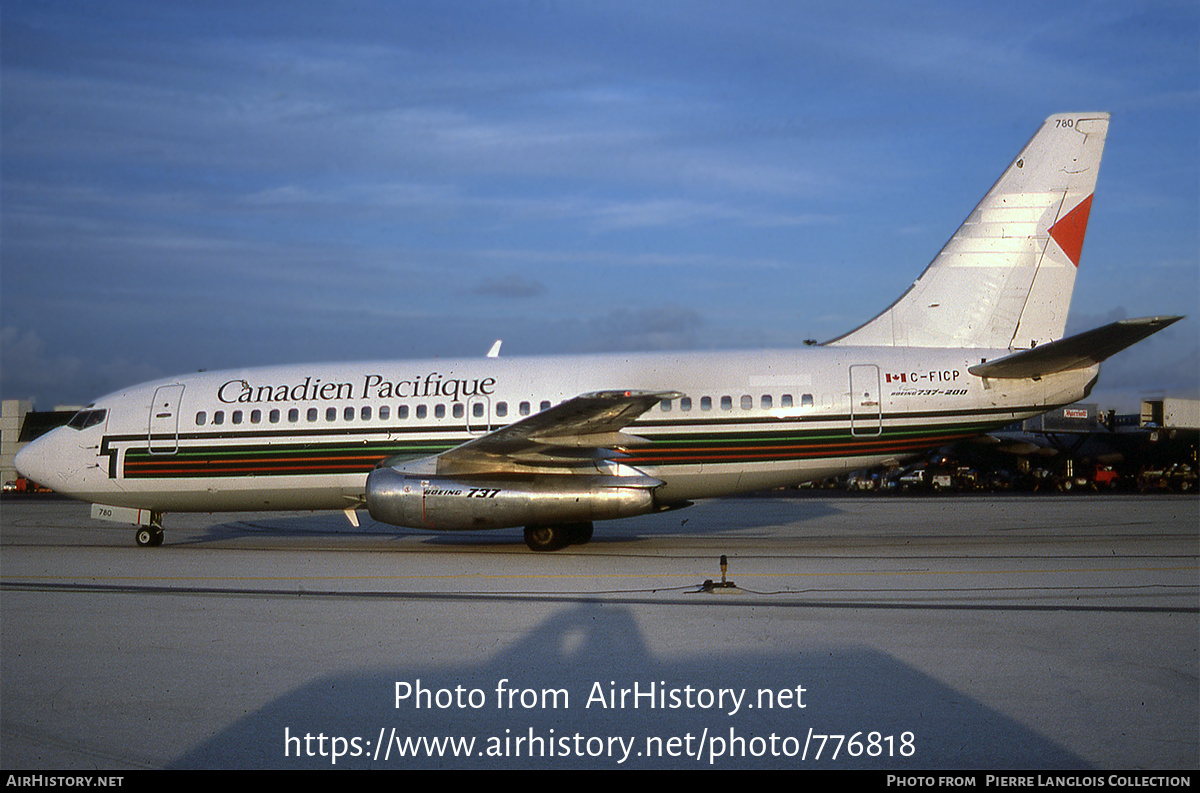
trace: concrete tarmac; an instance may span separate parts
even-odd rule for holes
[[[876,498],[812,495],[715,500],[676,512],[597,525],[593,542],[548,555],[530,553],[517,530],[455,535],[396,530],[369,521],[354,530],[339,513],[168,515],[165,545],[137,549],[132,528],[91,521],[87,505],[54,499],[5,500],[0,506],[0,763],[7,769],[260,768],[580,768],[1195,769],[1199,766],[1200,502],[1192,496],[1048,496]],[[702,591],[705,579],[720,581],[723,553],[734,588]]]

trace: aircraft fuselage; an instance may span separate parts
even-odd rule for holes
[[[383,459],[432,456],[585,392],[618,389],[678,392],[631,423],[627,431],[651,443],[626,447],[620,462],[662,482],[654,497],[664,505],[794,484],[911,456],[1083,398],[1099,367],[1028,380],[983,380],[966,368],[1009,351],[894,348],[815,347],[789,351],[613,354],[573,357],[448,359],[270,367],[201,373],[155,381],[98,399],[88,410],[105,412],[101,422],[79,429],[63,427],[40,440],[43,459],[56,460],[56,470],[27,472],[60,492],[101,503],[157,511],[214,511],[260,509],[342,509],[362,503],[366,475]]]

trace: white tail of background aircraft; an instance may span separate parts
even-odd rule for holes
[[[163,512],[175,510],[344,509],[351,518],[363,506],[380,522],[435,531],[525,526],[525,541],[536,551],[590,540],[594,522],[686,506],[693,499],[785,486],[876,465],[889,464],[1086,397],[1104,359],[1180,318],[1162,317],[1124,321],[1062,339],[1108,125],[1104,113],[1069,113],[1050,117],[912,287],[881,315],[827,345],[780,351],[609,355],[376,362],[275,367],[186,375],[137,386],[99,399],[64,426],[31,443],[15,461],[20,472],[65,494],[95,502],[93,517],[135,523],[139,545],[161,544]]]

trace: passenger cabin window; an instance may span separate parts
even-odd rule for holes
[[[711,397],[707,396],[702,396],[700,402],[700,409],[703,411],[707,411],[712,409],[712,401]]]
[[[204,426],[207,422],[207,417],[205,411],[199,411],[196,415],[196,426]]]
[[[355,411],[353,407],[345,407],[343,411],[343,416],[344,420],[349,421],[353,421],[355,416]]]
[[[801,407],[813,407],[814,403],[813,394],[803,394],[801,398]]]
[[[240,410],[235,410],[231,415],[231,423],[236,425],[240,425],[243,421],[243,412]]]
[[[409,414],[409,409],[407,405],[400,405],[397,409],[397,419],[407,419]]]
[[[269,419],[270,423],[278,423],[281,415],[280,410],[276,409],[272,409],[269,413]]]
[[[523,401],[519,403],[518,411],[520,415],[525,416],[529,415],[531,411],[531,404],[527,401]]]
[[[250,416],[250,423],[256,424],[260,423],[262,419],[262,413],[260,409],[256,409],[251,411]]]
[[[791,408],[793,405],[793,398],[791,394],[782,394],[780,402],[782,408]]]
[[[740,399],[740,408],[743,410],[751,410],[753,407],[753,400],[752,396],[748,395],[742,395]]]
[[[216,411],[213,416],[213,421],[211,422],[215,425],[223,425],[225,416],[224,411]]]
[[[692,398],[685,396],[680,399],[680,407],[681,411],[690,411],[692,408]]]
[[[720,402],[722,410],[728,410],[732,409],[732,398],[727,395],[721,397],[721,402]]]
[[[306,417],[308,422],[316,422],[319,417],[319,412],[317,408],[313,407],[308,409]]]
[[[540,402],[539,412],[547,410],[552,406],[549,400],[544,400]]]
[[[427,406],[423,404],[416,406],[416,418],[421,419],[426,418],[427,412]]]
[[[507,416],[507,403],[503,401],[496,403],[495,411],[497,416],[502,418]]]
[[[328,407],[326,410],[326,422],[333,422],[337,420],[337,409],[334,407]]]
[[[760,405],[761,409],[767,410],[772,408],[773,404],[771,395],[762,395],[761,398]]]
[[[452,406],[452,413],[455,418],[462,418],[464,415],[464,407],[462,403],[454,403]]]
[[[670,399],[663,399],[660,403],[660,408],[662,412],[667,412],[671,411],[672,403]]]
[[[440,419],[444,418],[446,414],[445,404],[440,403],[436,405],[435,404],[434,413],[435,418]]]
[[[361,408],[360,415],[361,419],[364,421],[370,420],[372,415],[372,408],[369,406],[364,406]]]
[[[288,412],[288,421],[291,423],[295,423],[299,421],[299,408],[291,408]]]

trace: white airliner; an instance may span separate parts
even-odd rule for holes
[[[66,495],[94,502],[93,517],[133,523],[139,545],[162,544],[162,514],[171,511],[342,509],[357,526],[355,509],[365,506],[380,523],[432,530],[468,530],[522,526],[530,549],[552,550],[591,539],[593,522],[683,507],[695,499],[773,488],[892,462],[1082,399],[1096,382],[1101,361],[1180,318],[1160,317],[1124,321],[1062,339],[1108,124],[1105,113],[1068,113],[1049,118],[915,283],[893,305],[859,328],[824,344],[784,351],[658,353],[504,358],[495,345],[485,358],[270,367],[184,375],[140,385],[98,399],[63,426],[32,442],[15,459],[21,473]]]

